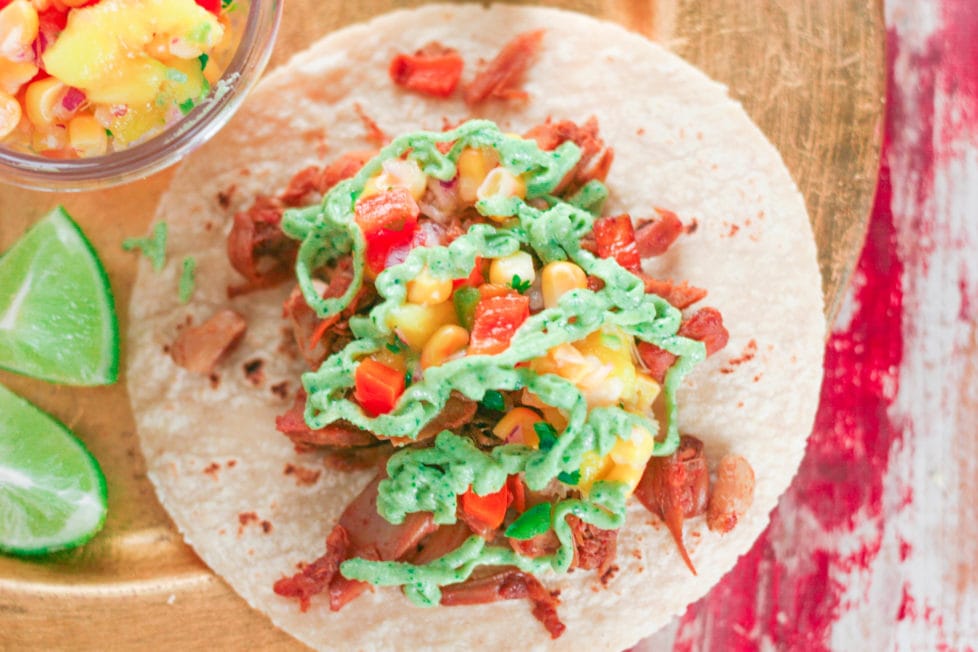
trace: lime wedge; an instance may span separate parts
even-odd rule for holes
[[[19,373],[49,381],[75,385],[98,385],[114,383],[117,379],[119,362],[118,325],[111,288],[104,270],[88,240],[63,208],[57,207],[33,227],[0,258],[0,367]]]
[[[62,424],[0,385],[0,552],[29,556],[45,554],[77,546],[91,539],[103,525],[107,509],[105,479],[97,463],[81,442]]]

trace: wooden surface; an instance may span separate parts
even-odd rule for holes
[[[804,3],[744,0],[633,2],[629,0],[546,2],[618,21],[657,40],[726,83],[780,150],[807,199],[818,241],[829,315],[835,314],[862,240],[877,173],[883,87],[883,26],[878,3],[852,0]],[[94,389],[59,388],[1,373],[0,381],[65,421],[84,439],[107,471],[111,510],[105,531],[84,549],[49,560],[29,562],[0,558],[0,649],[130,649],[154,647],[225,649],[293,649],[299,646],[247,607],[186,548],[152,495],[134,434],[123,382],[113,387]],[[169,174],[163,173],[140,183],[99,193],[55,196],[0,185],[0,251],[10,245],[28,225],[60,201],[76,216],[101,254],[112,280],[123,321],[136,259],[119,251],[122,238],[144,233]],[[389,7],[416,4],[368,1],[353,3],[289,0],[273,66],[327,31],[374,15]]]

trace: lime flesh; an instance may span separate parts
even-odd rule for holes
[[[33,227],[0,258],[0,367],[44,380],[73,385],[101,385],[116,382],[119,367],[118,324],[110,285],[104,270],[88,240],[63,208],[57,207]]]
[[[92,538],[103,526],[107,509],[105,479],[97,463],[81,442],[62,424],[0,385],[0,552],[29,556],[45,554],[78,546]]]

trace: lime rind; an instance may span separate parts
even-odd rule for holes
[[[82,443],[60,422],[0,385],[0,552],[20,556],[40,556],[77,547],[92,539],[103,527],[107,513],[107,488],[104,476],[96,460]]]
[[[52,382],[85,386],[112,384],[119,378],[119,328],[111,286],[104,268],[89,240],[63,208],[58,206],[31,229],[0,258],[0,289],[6,286],[13,295],[0,293],[0,368]],[[20,311],[34,312],[21,320]],[[35,285],[34,274],[40,275]]]

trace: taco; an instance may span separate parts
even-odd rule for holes
[[[180,166],[156,216],[168,224],[170,263],[161,274],[142,264],[130,305],[129,390],[149,473],[165,508],[201,558],[251,604],[296,638],[319,649],[550,647],[628,648],[706,592],[752,544],[800,462],[817,403],[824,327],[814,243],[803,202],[778,154],[721,85],[655,45],[612,24],[548,8],[436,6],[390,14],[332,34],[266,78],[228,128]],[[196,269],[193,292],[187,292],[187,268]]]

